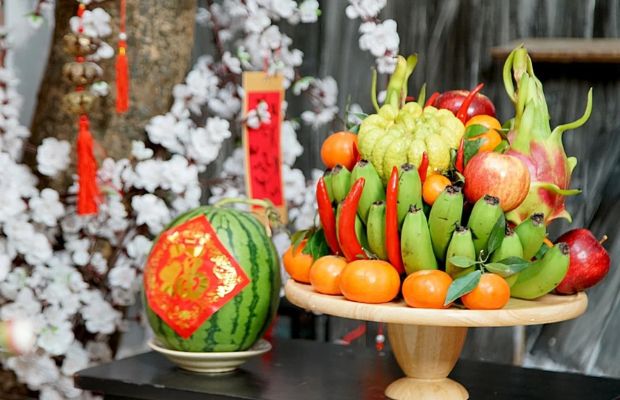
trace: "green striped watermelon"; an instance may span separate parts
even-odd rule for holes
[[[187,352],[226,352],[247,350],[265,333],[277,309],[281,284],[279,258],[275,248],[264,227],[252,214],[232,209],[206,206],[188,212],[175,219],[169,227],[177,226],[203,213],[213,227],[223,245],[237,261],[250,279],[250,283],[236,296],[211,316],[187,340],[181,337],[147,305],[146,311],[150,325],[156,337],[168,348]]]

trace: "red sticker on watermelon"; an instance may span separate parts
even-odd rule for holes
[[[149,306],[161,318],[180,336],[187,339],[212,315],[238,294],[250,281],[244,270],[222,244],[213,228],[205,216],[201,215],[162,233],[152,250],[147,261],[144,274],[145,292]]]

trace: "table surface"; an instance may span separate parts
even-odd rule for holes
[[[340,317],[368,321],[433,326],[462,327],[493,327],[523,325],[536,325],[562,321],[574,318],[582,314],[587,308],[587,295],[583,292],[568,296],[547,295],[535,300],[524,300],[513,298],[500,310],[472,310],[453,307],[443,310],[408,307],[402,299],[397,301],[379,304],[369,304],[350,301],[341,296],[326,295],[315,292],[310,285],[299,283],[289,279],[285,286],[285,291],[287,299],[294,304],[304,309]]]
[[[250,399],[279,400],[290,400],[361,399],[366,400],[385,399],[383,393],[388,384],[403,376],[391,353],[380,353],[372,349],[345,346],[298,340],[277,340],[271,352],[259,358],[251,360],[236,372],[219,376],[204,376],[180,370],[159,354],[151,352],[80,371],[75,376],[76,385],[81,388],[105,394],[107,398],[139,399],[210,400]],[[465,386],[474,400],[498,399],[583,400],[609,400],[620,398],[620,380],[546,371],[473,361],[460,360],[450,376]]]

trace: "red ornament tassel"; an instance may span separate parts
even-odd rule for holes
[[[117,113],[123,113],[127,111],[129,107],[129,70],[128,59],[126,53],[127,44],[126,41],[126,28],[125,24],[126,14],[126,7],[125,0],[121,0],[120,5],[120,29],[118,47],[118,54],[116,60],[116,86],[117,90],[116,101],[116,109]]]
[[[89,122],[88,118],[85,114],[80,116],[79,121],[79,127],[77,141],[76,145],[77,149],[77,169],[79,186],[77,204],[77,214],[84,215],[96,214],[98,211],[98,205],[100,194],[97,182],[97,162],[94,155],[93,148],[93,139],[89,129]]]
[[[116,86],[117,90],[116,103],[116,111],[119,113],[123,113],[127,111],[129,107],[129,73],[128,62],[126,54],[126,44],[124,40],[119,40],[119,44],[118,55],[116,61]]]

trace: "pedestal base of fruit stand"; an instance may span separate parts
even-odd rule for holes
[[[459,400],[468,398],[468,393],[463,386],[447,377],[453,368],[460,355],[465,339],[467,331],[467,327],[444,327],[398,324],[388,324],[388,337],[395,356],[399,365],[407,377],[398,380],[389,385],[385,394],[392,399],[450,399]]]
[[[348,301],[342,297],[325,295],[314,292],[311,286],[288,280],[285,289],[287,298],[294,304],[308,310],[347,318],[387,323],[389,341],[398,363],[406,376],[394,382],[388,386],[385,393],[390,398],[398,400],[457,400],[469,398],[467,391],[463,386],[447,377],[458,359],[465,340],[468,327],[490,327],[543,324],[571,319],[580,315],[587,309],[587,297],[584,292],[570,296],[547,295],[534,301],[512,299],[502,310],[469,310],[453,308],[444,310],[410,308],[402,301],[383,304],[367,304]]]

